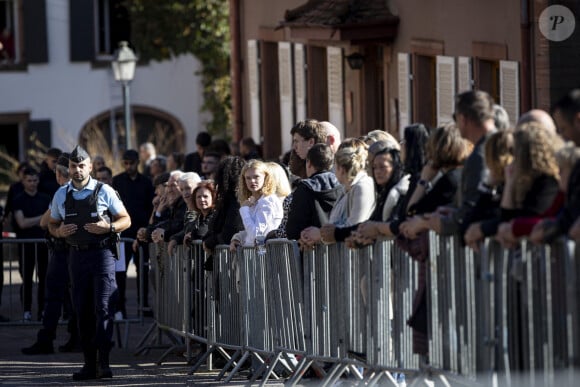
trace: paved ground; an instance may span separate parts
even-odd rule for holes
[[[12,386],[32,385],[37,386],[82,384],[84,386],[101,386],[105,385],[116,386],[135,386],[160,385],[167,386],[224,385],[214,380],[218,372],[210,372],[203,370],[192,376],[188,374],[191,368],[186,363],[184,358],[177,355],[170,355],[165,363],[158,365],[156,363],[165,350],[159,349],[152,349],[146,354],[134,356],[134,348],[145,333],[152,320],[148,319],[143,326],[137,323],[131,325],[128,349],[116,348],[111,352],[111,360],[114,376],[112,380],[81,383],[71,381],[71,374],[82,366],[82,353],[57,353],[50,355],[41,355],[27,356],[22,354],[20,349],[33,343],[39,326],[20,326],[0,327],[0,385]],[[65,326],[61,326],[55,347],[65,342],[67,338]],[[228,385],[242,385],[247,380],[241,375]]]
[[[166,349],[153,349],[138,356],[133,353],[153,323],[153,318],[146,318],[143,323],[131,323],[128,338],[128,348],[115,347],[110,355],[114,378],[105,381],[73,382],[70,376],[82,366],[82,353],[58,353],[57,348],[68,340],[66,325],[59,326],[54,354],[28,356],[21,353],[21,348],[31,346],[35,341],[40,326],[38,322],[25,324],[18,320],[23,316],[17,295],[20,282],[20,278],[14,266],[5,261],[4,266],[5,285],[3,291],[2,308],[0,312],[12,319],[8,326],[0,324],[0,386],[36,386],[69,385],[98,386],[170,386],[225,385],[214,380],[219,372],[202,370],[194,375],[188,375],[191,368],[182,354],[171,354],[162,365],[156,364]],[[128,282],[127,305],[129,316],[134,318],[137,314],[135,271],[130,269]],[[233,386],[246,384],[247,378],[243,374],[236,377],[229,385]],[[161,344],[169,344],[168,338],[163,338]],[[121,342],[125,338],[121,333]],[[122,334],[124,326],[120,325]],[[281,384],[273,382],[268,385]]]

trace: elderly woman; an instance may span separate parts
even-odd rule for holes
[[[368,155],[367,146],[364,142],[358,139],[350,139],[343,142],[339,148],[335,156],[335,173],[338,180],[344,187],[345,191],[343,195],[338,199],[329,217],[329,223],[339,227],[346,227],[355,225],[369,218],[374,208],[375,202],[375,189],[373,179],[367,174],[366,169],[367,159]],[[300,241],[301,245],[311,246],[321,240],[321,235],[320,228],[314,227],[309,227],[302,231]]]

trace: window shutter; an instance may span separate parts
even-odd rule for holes
[[[458,75],[457,84],[458,90],[457,88],[458,93],[466,91],[472,90],[472,81],[471,60],[469,57],[458,57]]]
[[[301,44],[294,44],[294,69],[295,91],[295,95],[296,117],[295,121],[298,121],[306,119],[306,106],[305,87],[306,89],[305,80],[305,75],[304,73],[305,65],[304,46]]]
[[[279,82],[280,98],[280,118],[281,122],[280,127],[281,133],[282,149],[284,150],[291,149],[291,139],[289,134],[295,121],[294,117],[293,106],[292,68],[291,47],[290,42],[278,42],[278,49]]]
[[[260,122],[261,109],[260,108],[260,90],[259,79],[258,52],[257,40],[248,40],[247,47],[248,85],[250,94],[250,122],[251,136],[256,140],[260,140],[261,127]]]
[[[500,61],[500,103],[508,113],[510,122],[511,125],[515,125],[520,115],[519,82],[519,73],[518,62],[512,61]]]
[[[405,53],[398,53],[397,64],[398,62],[398,85],[399,107],[399,132],[400,138],[403,138],[404,132],[404,128],[410,124],[411,110],[411,95],[410,91],[411,85],[411,80],[409,54]]]
[[[328,90],[328,109],[329,121],[333,124],[341,131],[344,127],[344,114],[343,81],[343,59],[342,49],[337,47],[327,47],[327,68]]]
[[[46,17],[46,4],[45,0],[27,0],[22,2],[24,33],[24,58],[27,63],[48,63],[47,22]]]
[[[436,59],[436,89],[437,111],[437,125],[441,126],[449,122],[454,121],[452,117],[454,110],[455,82],[455,61],[453,57],[437,56]]]
[[[25,142],[28,144],[28,148],[33,148],[33,143],[31,142],[35,139],[41,143],[48,148],[52,147],[51,128],[51,120],[32,120],[28,122],[28,126],[27,137]]]
[[[95,29],[94,10],[94,0],[69,0],[70,18],[70,58],[72,62],[92,61],[95,56],[95,44],[94,33]]]

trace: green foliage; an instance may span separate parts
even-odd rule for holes
[[[142,60],[163,60],[182,54],[191,53],[201,61],[203,67],[200,73],[202,79],[204,102],[202,110],[212,113],[212,119],[207,124],[207,129],[211,134],[228,138],[231,131],[231,81],[229,72],[230,42],[228,12],[228,0],[186,0],[176,1],[126,0],[132,23],[132,42]]]

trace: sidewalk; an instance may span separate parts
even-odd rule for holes
[[[59,326],[54,344],[56,353],[49,355],[37,355],[29,356],[22,354],[21,348],[30,346],[35,342],[37,333],[41,326],[35,323],[26,325],[0,326],[0,386],[44,386],[53,385],[112,386],[196,386],[207,385],[219,386],[225,383],[214,381],[219,371],[210,371],[200,370],[194,375],[188,375],[192,367],[186,363],[185,359],[176,354],[169,355],[161,366],[156,364],[166,349],[151,349],[148,353],[137,356],[133,355],[136,347],[154,322],[153,318],[145,318],[144,324],[131,323],[127,348],[115,347],[111,353],[111,366],[115,377],[103,381],[73,382],[71,375],[82,367],[82,353],[58,353],[58,346],[64,344],[68,338],[65,325]],[[136,317],[136,284],[134,270],[128,273],[127,305],[129,317]],[[228,386],[239,386],[247,383],[246,377],[238,375]],[[168,344],[169,340],[164,336],[162,344]],[[267,385],[280,385],[280,383],[271,382]],[[123,334],[124,325],[119,325]],[[10,316],[13,322],[16,316]],[[115,331],[114,339],[118,338]]]

